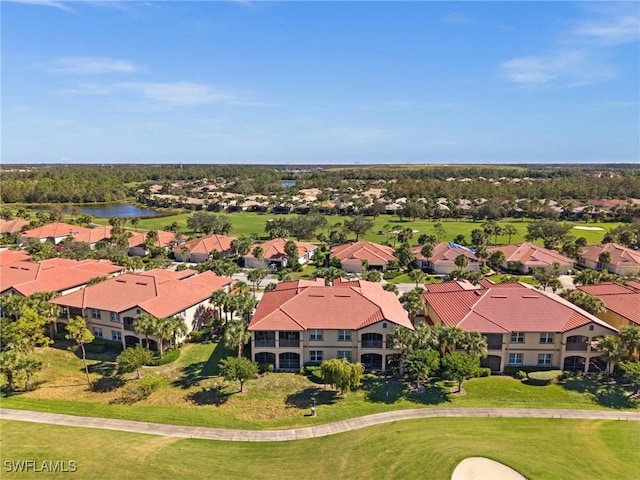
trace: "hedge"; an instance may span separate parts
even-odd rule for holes
[[[154,366],[166,365],[175,361],[179,358],[180,354],[180,349],[170,349],[165,351],[163,357],[154,357],[152,364]]]
[[[542,366],[535,366],[532,365],[528,366],[506,366],[504,369],[504,374],[514,376],[518,371],[522,371],[526,373],[541,371],[557,370],[557,367],[549,366],[548,367]]]
[[[543,386],[548,385],[557,381],[564,373],[560,370],[550,370],[548,371],[537,371],[528,373],[527,378],[527,383],[531,385]]]

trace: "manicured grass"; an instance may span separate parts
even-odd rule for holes
[[[434,227],[435,223],[441,223],[446,231],[442,241],[450,241],[460,234],[465,235],[466,239],[470,241],[472,229],[481,228],[483,222],[467,220],[452,220],[444,219],[437,221],[418,219],[414,221],[400,221],[396,215],[382,215],[374,219],[374,228],[360,239],[381,243],[394,240],[390,237],[378,234],[384,225],[390,225],[394,229],[411,228],[419,232],[414,233],[413,243],[417,243],[417,238],[421,233],[434,234]],[[233,226],[229,235],[238,236],[243,234],[250,235],[266,236],[264,229],[266,222],[273,218],[284,218],[296,215],[277,215],[270,213],[236,212],[238,213],[224,213],[215,215],[226,215],[231,221]],[[161,229],[175,221],[179,224],[183,232],[189,232],[185,222],[193,213],[182,213],[166,217],[142,219],[138,226],[139,230]],[[605,223],[590,223],[578,222],[574,225],[605,228],[603,231],[594,231],[573,229],[569,232],[577,237],[586,237],[588,244],[600,244],[606,231],[621,225],[617,222]],[[517,228],[518,234],[511,237],[511,243],[522,242],[527,231],[526,227],[531,220],[509,219],[498,222],[501,226],[511,224]],[[336,223],[342,223],[351,217],[346,216],[326,215],[329,226],[325,233]],[[498,244],[507,244],[508,237],[498,236]],[[95,219],[95,223],[108,224],[108,219]],[[354,239],[354,235],[350,233],[349,238]]]
[[[640,442],[636,422],[539,419],[436,418],[387,424],[321,438],[278,443],[244,443],[181,439],[113,431],[2,421],[3,447],[0,454],[2,465],[11,460],[75,460],[78,466],[77,478],[109,478],[130,479],[221,478],[274,479],[287,478],[412,479],[449,480],[457,464],[465,458],[473,456],[488,457],[512,467],[529,479],[602,479],[631,480],[636,478],[640,467]],[[10,473],[7,478],[30,478],[33,474]],[[49,479],[69,474],[48,474]]]
[[[569,380],[566,385],[531,386],[509,377],[493,377],[474,379],[463,383],[467,395],[450,394],[441,383],[430,385],[419,393],[411,392],[404,383],[386,377],[366,376],[360,389],[342,396],[299,374],[287,373],[273,373],[248,381],[245,394],[238,394],[238,382],[227,383],[217,375],[217,366],[220,359],[236,353],[225,349],[220,343],[184,345],[180,358],[172,364],[144,369],[165,376],[166,382],[146,399],[131,405],[120,404],[122,387],[133,374],[121,378],[113,376],[113,363],[90,359],[93,381],[100,387],[98,391],[89,391],[84,377],[81,361],[71,352],[49,348],[38,350],[44,366],[36,381],[37,387],[34,391],[8,396],[1,401],[4,407],[81,415],[175,424],[250,429],[285,428],[318,424],[386,411],[425,407],[510,407],[595,409],[610,408],[634,409],[638,406],[629,400],[624,390],[582,380]],[[318,417],[307,417],[314,396],[316,397]]]
[[[515,275],[520,282],[525,283],[536,286],[539,283],[530,275]],[[494,281],[492,282],[498,283],[501,281],[502,277],[507,276],[512,274],[502,273],[487,277],[488,279]]]

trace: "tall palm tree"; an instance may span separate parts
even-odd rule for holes
[[[433,254],[434,246],[432,243],[427,243],[422,246],[421,253],[421,255],[426,259],[427,263],[426,268],[430,268],[428,267],[430,259]]]
[[[218,319],[222,323],[222,314],[224,303],[225,305],[226,297],[230,294],[221,289],[213,292],[210,298],[210,303],[216,308]]]
[[[133,328],[134,332],[140,335],[144,335],[146,343],[146,348],[149,349],[149,335],[154,335],[156,330],[156,324],[158,323],[158,319],[154,316],[145,312],[138,315],[133,321]]]
[[[606,370],[607,374],[611,374],[615,365],[624,358],[626,352],[620,339],[618,336],[609,335],[592,342],[592,348],[601,351],[600,357],[607,365]]]
[[[425,280],[425,274],[419,269],[414,269],[409,272],[408,275],[411,280],[415,282],[417,288],[419,284]]]
[[[632,326],[628,326],[620,329],[620,338],[622,345],[627,351],[627,356],[630,361],[640,361],[640,327]]]
[[[238,357],[242,357],[243,346],[251,340],[251,334],[247,329],[247,325],[245,321],[241,320],[233,320],[226,325],[224,336],[224,343],[227,348],[237,348]]]
[[[464,336],[464,332],[456,327],[454,326],[443,326],[438,329],[439,350],[443,358],[448,353],[454,352],[459,344],[461,344]]]
[[[172,331],[171,340],[172,347],[175,348],[177,347],[177,337],[184,337],[186,334],[188,329],[184,319],[178,316],[172,316],[167,319],[171,326]]]
[[[405,327],[399,326],[390,334],[392,348],[401,350],[399,365],[399,373],[402,377],[404,373],[404,364],[407,357],[413,350],[416,342],[416,337],[415,332]]]
[[[460,343],[460,347],[467,353],[471,355],[475,356],[479,358],[485,358],[488,354],[488,348],[486,340],[482,334],[478,332],[465,332],[461,337]]]
[[[159,340],[158,344],[159,344],[160,357],[164,356],[164,342],[171,339],[173,335],[174,327],[170,319],[171,318],[161,318],[156,322],[155,327],[154,334]]]

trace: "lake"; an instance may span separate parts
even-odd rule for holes
[[[281,186],[288,188],[292,187],[296,185],[296,181],[292,180],[283,180],[285,181],[281,181]]]
[[[124,204],[108,204],[104,205],[79,205],[75,207],[78,212],[88,214],[98,218],[121,217],[126,218],[139,217],[143,218],[148,217],[154,217],[162,214],[161,213],[151,209],[140,208],[132,205]]]

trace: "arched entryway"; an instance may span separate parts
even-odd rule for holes
[[[300,355],[297,353],[289,352],[279,353],[279,363],[278,368],[281,370],[298,370],[300,367]]]
[[[563,366],[563,370],[580,370],[584,371],[586,360],[586,358],[581,356],[570,356],[565,358]]]
[[[378,348],[376,349],[382,348],[383,338],[383,334],[373,333],[366,333],[361,335],[361,348]]]
[[[364,366],[365,370],[370,371],[382,371],[382,359],[383,359],[382,355],[373,353],[369,353],[367,354],[361,354],[361,362]]]
[[[140,342],[140,341],[137,337],[129,335],[125,335],[125,344],[126,348],[134,347],[141,343]]]
[[[490,368],[492,372],[499,372],[501,369],[501,365],[502,357],[495,355],[489,355],[481,360],[481,366],[484,368]]]
[[[260,365],[267,365],[272,364],[275,368],[276,360],[276,356],[274,353],[268,352],[261,352],[255,354],[255,362],[259,364]]]

